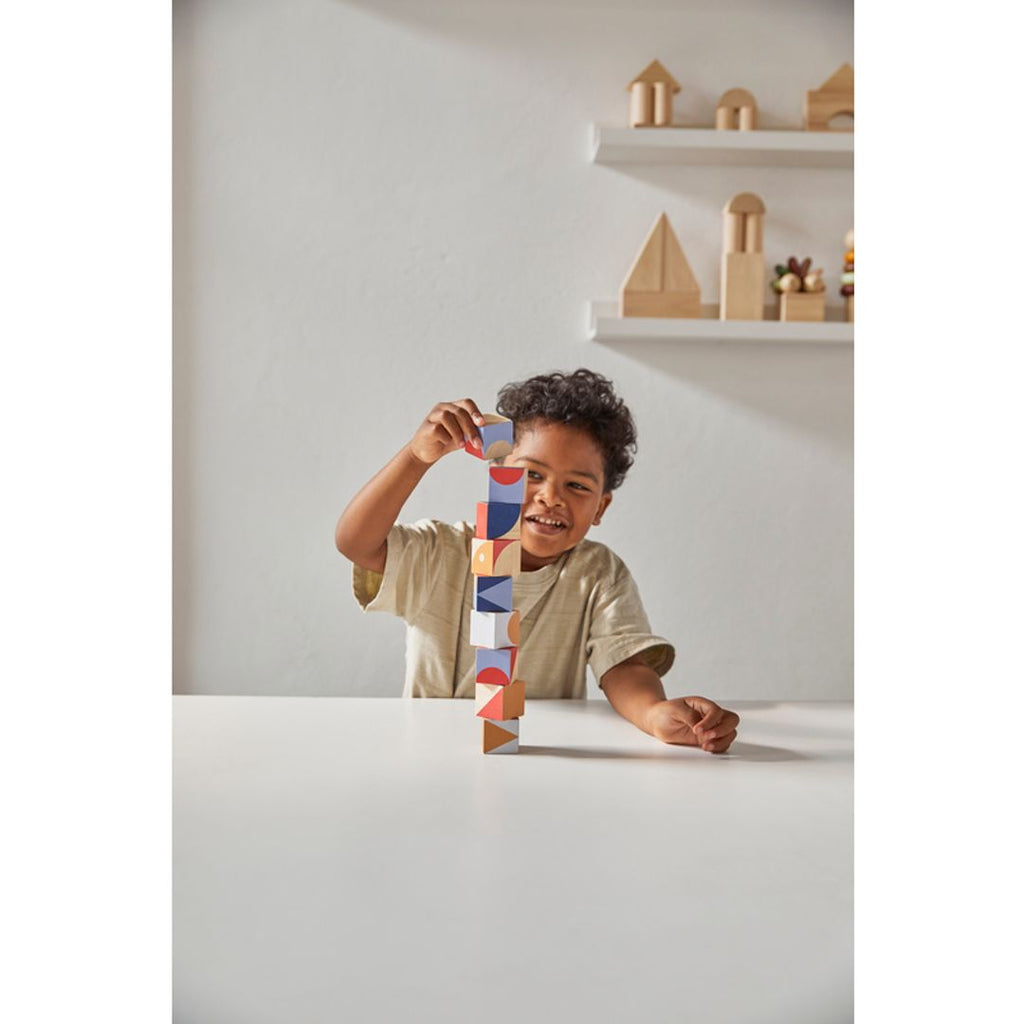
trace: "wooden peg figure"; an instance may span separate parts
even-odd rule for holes
[[[626,90],[630,92],[630,127],[664,127],[673,125],[673,95],[682,88],[657,59],[649,65],[629,85]]]
[[[724,208],[720,319],[762,320],[764,316],[765,273],[763,251],[765,207],[761,199],[753,193],[742,193],[733,197]]]
[[[757,105],[754,96],[747,90],[740,88],[732,88],[722,95],[716,108],[716,129],[749,131],[757,129]]]

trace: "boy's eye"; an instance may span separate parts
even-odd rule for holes
[[[540,475],[537,471],[529,470],[527,475],[528,479],[535,480],[539,480],[541,479]]]
[[[589,488],[582,484],[577,482],[571,482],[570,486],[578,489],[585,492],[589,492]]]

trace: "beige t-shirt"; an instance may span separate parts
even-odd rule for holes
[[[606,546],[585,539],[552,564],[513,579],[513,607],[520,611],[520,640],[515,675],[526,682],[526,698],[585,698],[587,665],[598,682],[609,669],[639,652],[660,676],[667,672],[675,659],[674,647],[664,638],[653,635],[636,586],[625,564]],[[470,616],[474,590],[470,568],[472,525],[423,520],[410,525],[396,524],[389,533],[386,564],[383,574],[353,566],[353,594],[364,611],[388,611],[407,622],[405,697],[475,697],[475,650],[470,644]]]

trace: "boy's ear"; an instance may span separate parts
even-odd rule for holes
[[[596,512],[592,521],[592,525],[599,525],[604,514],[612,500],[612,492],[605,492],[601,498]]]

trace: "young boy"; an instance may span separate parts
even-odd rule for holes
[[[625,564],[604,545],[585,539],[590,529],[600,523],[633,460],[637,437],[631,414],[606,378],[584,368],[569,374],[552,373],[509,384],[500,390],[497,411],[514,421],[515,444],[503,464],[527,469],[521,528],[522,573],[515,581],[515,605],[522,615],[516,675],[526,681],[526,698],[584,698],[588,663],[606,697],[619,714],[662,742],[698,746],[713,754],[725,751],[736,737],[739,716],[700,696],[667,699],[660,679],[674,663],[674,647],[652,633],[635,584]],[[363,610],[393,612],[408,622],[406,697],[474,697],[475,653],[468,641],[473,589],[469,563],[474,526],[426,520],[410,525],[395,525],[400,510],[423,476],[438,460],[469,443],[478,448],[483,417],[475,402],[468,399],[436,404],[406,446],[354,497],[337,522],[336,548],[353,562],[353,588]]]

